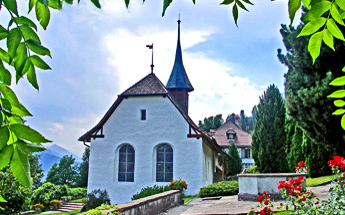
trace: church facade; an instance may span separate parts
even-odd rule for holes
[[[154,185],[165,186],[172,180],[181,179],[187,182],[188,188],[184,194],[189,195],[196,195],[201,187],[213,183],[213,176],[216,169],[218,154],[222,154],[223,160],[227,156],[220,148],[214,139],[199,128],[188,116],[189,93],[194,90],[189,80],[183,65],[180,41],[180,21],[178,21],[178,39],[174,66],[166,86],[158,79],[156,75],[152,72],[122,93],[113,104],[98,124],[78,139],[90,145],[88,191],[89,193],[96,189],[106,189],[111,199],[112,205],[131,201],[131,197],[145,187]]]

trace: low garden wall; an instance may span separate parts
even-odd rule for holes
[[[148,214],[153,215],[158,214],[172,207],[180,205],[184,203],[181,192],[177,190],[172,190],[157,194],[129,202],[117,205],[123,212],[121,212],[121,215],[146,215]],[[112,210],[105,210],[101,212],[106,213],[116,211],[116,209]]]
[[[296,179],[302,176],[306,178],[308,174],[294,173],[272,173],[268,174],[238,174],[239,184],[239,188],[238,201],[257,201],[257,197],[265,191],[269,194],[271,199],[276,200],[280,200],[282,199],[280,190],[278,189],[279,181],[286,181],[292,179]]]

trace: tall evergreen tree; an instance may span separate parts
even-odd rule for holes
[[[40,155],[36,154],[33,154],[32,153],[28,154],[28,155],[30,167],[30,171],[31,177],[33,181],[33,189],[35,189],[42,185],[41,179],[42,179],[44,175],[44,171],[43,170],[42,165],[39,161]]]
[[[83,161],[79,167],[79,181],[78,186],[81,187],[87,187],[88,178],[89,160],[90,152],[90,148],[88,147],[86,147],[83,154],[82,159]]]
[[[211,130],[209,129],[216,129],[221,126],[224,122],[224,120],[222,118],[222,114],[219,114],[215,116],[211,116],[207,118],[204,118],[203,122],[201,121],[199,121],[199,127],[205,131],[208,132]]]
[[[334,91],[329,85],[330,81],[341,75],[340,72],[344,65],[345,51],[345,43],[339,40],[335,41],[335,52],[327,47],[322,47],[319,58],[313,63],[308,51],[308,37],[297,37],[305,23],[302,22],[297,28],[282,25],[281,32],[287,53],[283,55],[281,50],[278,50],[278,57],[281,62],[288,67],[288,71],[285,75],[285,93],[287,113],[289,117],[296,121],[297,125],[302,129],[306,137],[311,139],[306,142],[308,146],[308,152],[307,159],[315,156],[312,153],[318,154],[320,166],[317,166],[312,162],[317,171],[319,175],[327,174],[328,171],[323,172],[318,170],[326,170],[327,162],[333,155],[338,154],[343,155],[345,152],[345,143],[343,137],[345,133],[339,125],[339,117],[331,115],[335,108],[332,104],[332,100],[326,97]],[[311,161],[306,162],[311,164]]]
[[[285,172],[287,168],[286,152],[285,148],[286,146],[285,142],[286,138],[285,129],[285,106],[284,101],[278,88],[273,84],[268,87],[268,88],[260,98],[260,101],[257,107],[256,119],[256,123],[252,138],[253,157],[257,166],[259,171],[263,173]]]
[[[242,161],[239,155],[237,148],[234,143],[235,142],[232,142],[229,148],[229,152],[228,153],[230,157],[230,161],[229,159],[226,164],[227,166],[227,171],[228,169],[227,175],[234,175],[240,173],[242,170]]]

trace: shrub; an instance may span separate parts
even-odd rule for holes
[[[91,209],[95,209],[97,207],[102,205],[103,204],[110,205],[110,199],[108,194],[106,190],[96,189],[98,190],[93,190],[91,193],[87,194],[87,200],[85,204],[81,210],[83,213],[83,211],[87,211]]]
[[[253,166],[245,170],[245,173],[253,174],[257,174],[260,173],[256,165]]]
[[[32,204],[31,209],[36,209],[43,210],[45,208],[43,204],[39,203],[33,205]]]
[[[68,196],[72,196],[70,197],[75,198],[86,197],[87,195],[87,188],[69,188],[68,191]]]
[[[142,198],[153,195],[167,191],[171,189],[167,186],[162,186],[154,185],[153,187],[149,187],[149,186],[145,188],[142,188],[140,192],[136,194],[135,193],[131,199],[134,200]]]
[[[235,195],[239,194],[238,193],[239,186],[237,181],[222,181],[224,182],[220,182],[209,185],[204,187],[200,189],[198,196],[201,197],[223,196]]]
[[[68,195],[67,194],[67,186],[65,185],[55,185],[51,183],[44,183],[44,184],[35,190],[33,192],[31,199],[31,203],[33,204],[37,203],[41,203],[46,207],[44,208],[49,208],[50,202],[50,201],[55,199],[60,200],[62,196]]]
[[[111,213],[106,214],[109,215],[119,215],[121,211],[122,210],[117,207],[119,206],[113,205],[107,205],[103,204],[95,209],[90,210],[82,214],[85,215],[102,215],[104,214],[100,211],[103,210],[117,209],[119,210]]]
[[[55,205],[60,206],[61,204],[60,200],[55,199],[50,201],[50,205]]]

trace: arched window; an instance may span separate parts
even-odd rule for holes
[[[172,179],[173,181],[173,151],[172,147],[167,144],[161,144],[157,149],[157,153],[156,174],[156,181],[159,182],[170,182]]]
[[[135,156],[135,152],[132,146],[129,145],[125,145],[121,147],[119,151],[119,160],[118,181],[134,182],[134,176]]]

